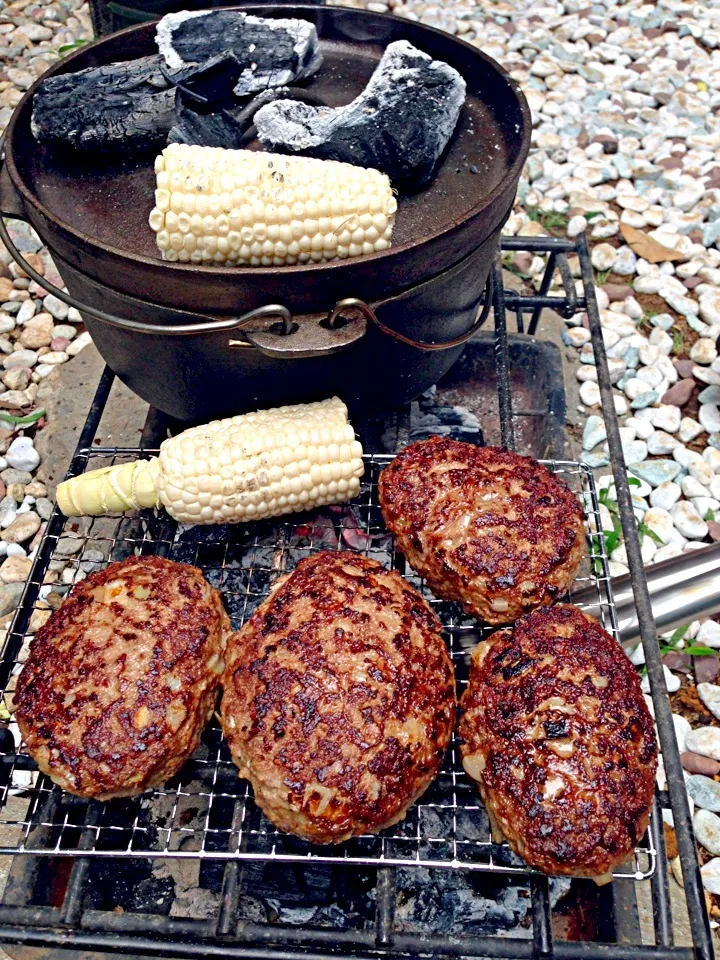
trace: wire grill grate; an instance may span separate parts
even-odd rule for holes
[[[14,740],[0,757],[0,853],[192,858],[265,860],[459,868],[508,874],[528,874],[528,868],[507,846],[492,843],[488,821],[474,785],[462,770],[455,737],[438,778],[401,823],[379,835],[359,837],[336,847],[317,847],[277,831],[254,804],[248,783],[240,780],[216,721],[205,730],[201,745],[175,779],[141,797],[105,803],[87,802],[63,792],[38,771],[22,746],[17,726],[11,719],[8,730]],[[459,694],[466,686],[469,655],[476,643],[492,631],[465,615],[458,604],[438,601],[394,550],[377,503],[377,477],[390,455],[368,455],[362,492],[352,503],[273,521],[230,527],[186,527],[150,510],[136,516],[69,520],[53,539],[49,571],[62,562],[74,582],[105,563],[136,554],[156,554],[200,566],[209,582],[222,592],[234,630],[241,626],[267,594],[274,580],[310,553],[322,549],[356,551],[400,570],[431,604],[442,623],[456,672]],[[568,484],[584,504],[589,550],[576,584],[581,589],[594,582],[604,627],[617,636],[604,539],[591,536],[599,526],[599,505],[592,474],[584,464],[557,460],[544,462]],[[7,636],[0,669],[7,680],[6,700],[11,707],[12,689],[27,652],[27,637],[15,632]],[[657,856],[649,832],[633,857],[615,876],[641,880],[654,875]],[[80,453],[81,469],[92,469],[140,456],[141,450],[97,448]],[[35,582],[41,602],[55,587]],[[44,615],[36,603],[28,637]]]

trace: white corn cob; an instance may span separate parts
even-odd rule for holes
[[[389,248],[397,204],[387,176],[374,169],[362,168],[341,162],[242,150],[171,144],[156,158],[157,190],[149,221],[164,259],[202,264],[283,265],[349,258]]]
[[[351,499],[358,493],[363,472],[362,449],[347,418],[347,407],[336,397],[321,402],[288,406],[243,415],[192,428],[162,443],[158,457],[92,471],[61,483],[57,489],[57,504],[66,516],[98,515],[143,507],[163,507],[177,521],[196,524],[231,523],[255,520]]]

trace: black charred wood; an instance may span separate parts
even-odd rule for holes
[[[175,90],[161,70],[162,58],[156,55],[47,78],[40,86],[34,96],[31,124],[33,134],[39,143],[51,145],[69,145],[79,150],[94,151],[121,148],[123,153],[135,152],[163,142],[175,120]],[[171,75],[175,78],[181,75],[176,71]]]
[[[360,166],[377,168],[388,175],[394,187],[404,191],[417,189],[428,181],[453,132],[465,98],[466,84],[458,72],[446,63],[436,61],[406,41],[396,41],[388,46],[376,70],[362,94],[349,104],[334,109],[313,107],[299,102],[288,101],[269,104],[257,112],[255,122],[260,140],[268,149],[348,162]]]
[[[180,69],[185,65],[204,62],[222,52],[231,52],[243,66],[234,88],[235,96],[244,97],[272,87],[283,86],[309,76],[318,70],[322,61],[315,26],[307,21],[291,19],[265,19],[230,10],[211,10],[199,12],[186,11],[166,15],[158,24],[156,38],[158,48],[171,69]]]

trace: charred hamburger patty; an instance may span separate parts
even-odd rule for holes
[[[497,631],[473,651],[469,684],[462,698],[463,712],[459,728],[464,769],[477,782],[488,813],[518,855],[545,873],[602,878],[627,859],[646,830],[655,781],[657,750],[653,722],[641,692],[638,674],[621,648],[596,620],[570,605],[559,605],[527,614],[510,630]]]
[[[425,791],[440,767],[454,724],[456,703],[452,665],[436,619],[425,602],[395,571],[387,571],[377,562],[354,554],[322,552],[301,561],[229,642],[221,708],[222,727],[241,776],[251,781],[257,804],[278,828],[317,843],[341,842],[355,835],[376,832],[402,819],[410,805]]]
[[[583,513],[578,499],[557,476],[533,459],[498,448],[476,446],[446,438],[434,437],[408,445],[382,472],[379,479],[379,499],[385,521],[411,566],[425,579],[432,590],[443,599],[460,601],[467,612],[493,624],[509,623],[530,610],[553,602],[567,590],[575,575],[584,551]]]
[[[100,799],[136,795],[169,779],[197,747],[203,728],[215,706],[229,625],[219,594],[206,582],[198,568],[160,558],[143,556],[112,564],[81,582],[31,641],[29,657],[19,677],[15,697],[18,724],[29,753],[53,781],[73,794]]]

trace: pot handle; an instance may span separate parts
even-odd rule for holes
[[[281,319],[284,333],[292,332],[292,317],[288,309],[282,305],[272,304],[257,308],[239,317],[220,319],[192,313],[186,315],[196,318],[197,322],[178,325],[152,324],[118,317],[82,303],[65,291],[51,283],[28,263],[10,237],[2,215],[0,215],[0,238],[17,264],[34,281],[67,305],[109,325],[137,333],[173,336],[235,331],[255,320],[269,318]]]
[[[339,301],[326,317],[308,326],[302,337],[287,307],[277,304],[264,305],[240,316],[223,319],[192,313],[183,313],[196,321],[177,325],[154,324],[122,318],[82,303],[64,290],[50,283],[28,263],[11,239],[4,221],[4,214],[11,218],[23,216],[14,210],[0,212],[0,238],[15,261],[32,280],[66,304],[97,320],[130,332],[168,336],[200,335],[241,330],[253,321],[274,318],[282,323],[281,328],[261,331],[244,331],[245,341],[228,341],[231,347],[254,347],[270,357],[293,359],[322,356],[338,352],[354,343],[365,335],[368,324],[373,324],[384,334],[404,344],[426,352],[450,349],[464,344],[480,329],[489,315],[493,292],[492,270],[488,275],[483,305],[475,322],[468,331],[450,341],[432,342],[415,340],[387,326],[378,319],[375,310],[387,300],[371,305],[358,298],[347,298]],[[344,312],[355,309],[361,314],[352,319],[344,318]],[[0,169],[0,178],[7,176],[4,164]]]
[[[1,214],[16,219],[27,220],[27,215],[21,200],[14,186],[4,163],[3,144],[4,146],[4,136],[0,141],[0,210]]]
[[[480,329],[487,319],[492,304],[494,287],[492,269],[488,274],[486,282],[483,301],[477,315],[475,322],[468,331],[451,340],[437,342],[433,341],[421,341],[407,336],[387,326],[379,320],[372,306],[357,298],[348,298],[339,302],[328,315],[327,324],[332,328],[346,309],[357,308],[368,322],[378,327],[381,332],[397,341],[422,351],[428,352],[445,350],[462,345],[472,338]]]

